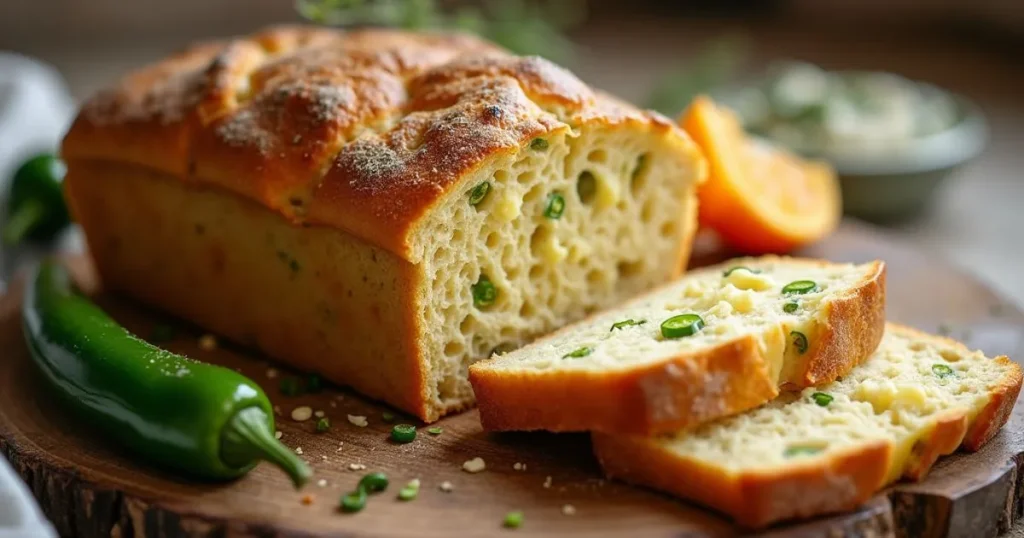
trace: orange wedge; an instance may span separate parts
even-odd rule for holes
[[[680,124],[702,149],[709,163],[709,178],[699,189],[699,217],[702,224],[716,231],[727,244],[747,254],[783,253],[823,238],[835,229],[841,216],[842,203],[835,171],[826,163],[804,160],[785,150],[765,144],[747,135],[735,114],[702,96],[695,99],[680,119]]]

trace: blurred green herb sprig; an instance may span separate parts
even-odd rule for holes
[[[573,44],[565,35],[566,30],[582,22],[586,14],[585,0],[556,0],[549,2],[518,0],[486,0],[476,5],[455,5],[437,0],[296,0],[296,8],[301,16],[316,23],[345,27],[381,26],[417,30],[458,30],[480,35],[520,55],[540,55],[557,62],[564,62],[573,55]]]

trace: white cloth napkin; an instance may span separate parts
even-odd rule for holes
[[[4,198],[11,175],[24,159],[37,152],[55,150],[74,113],[74,104],[59,75],[52,68],[22,56],[0,52],[0,194],[0,202]],[[49,538],[57,536],[53,528],[43,517],[27,489],[4,459],[0,456],[0,538]],[[13,254],[4,251],[0,256],[0,262],[10,266],[4,258]],[[0,293],[3,289],[3,279],[0,277]]]
[[[11,175],[22,160],[35,153],[55,150],[60,140],[73,118],[75,105],[59,74],[51,67],[21,55],[0,52],[0,186],[6,193],[6,187]]]

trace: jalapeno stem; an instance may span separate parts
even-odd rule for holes
[[[247,465],[257,458],[274,464],[288,474],[297,488],[305,484],[312,474],[310,468],[291,450],[275,439],[270,427],[268,415],[258,407],[246,407],[235,413],[223,430],[221,441],[221,457],[226,464],[239,467]]]
[[[26,200],[21,204],[9,215],[7,220],[4,224],[3,236],[2,239],[4,244],[9,245],[13,245],[21,241],[44,217],[44,207],[39,201],[33,200]]]

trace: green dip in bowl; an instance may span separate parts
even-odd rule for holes
[[[775,68],[760,83],[732,89],[716,96],[721,102],[737,111],[748,131],[773,143],[783,145],[805,156],[829,161],[835,168],[840,178],[845,213],[878,222],[910,218],[927,206],[941,183],[981,152],[987,139],[987,125],[978,107],[963,97],[927,84],[912,81],[890,73],[854,71],[825,71],[811,64],[789,63]]]

